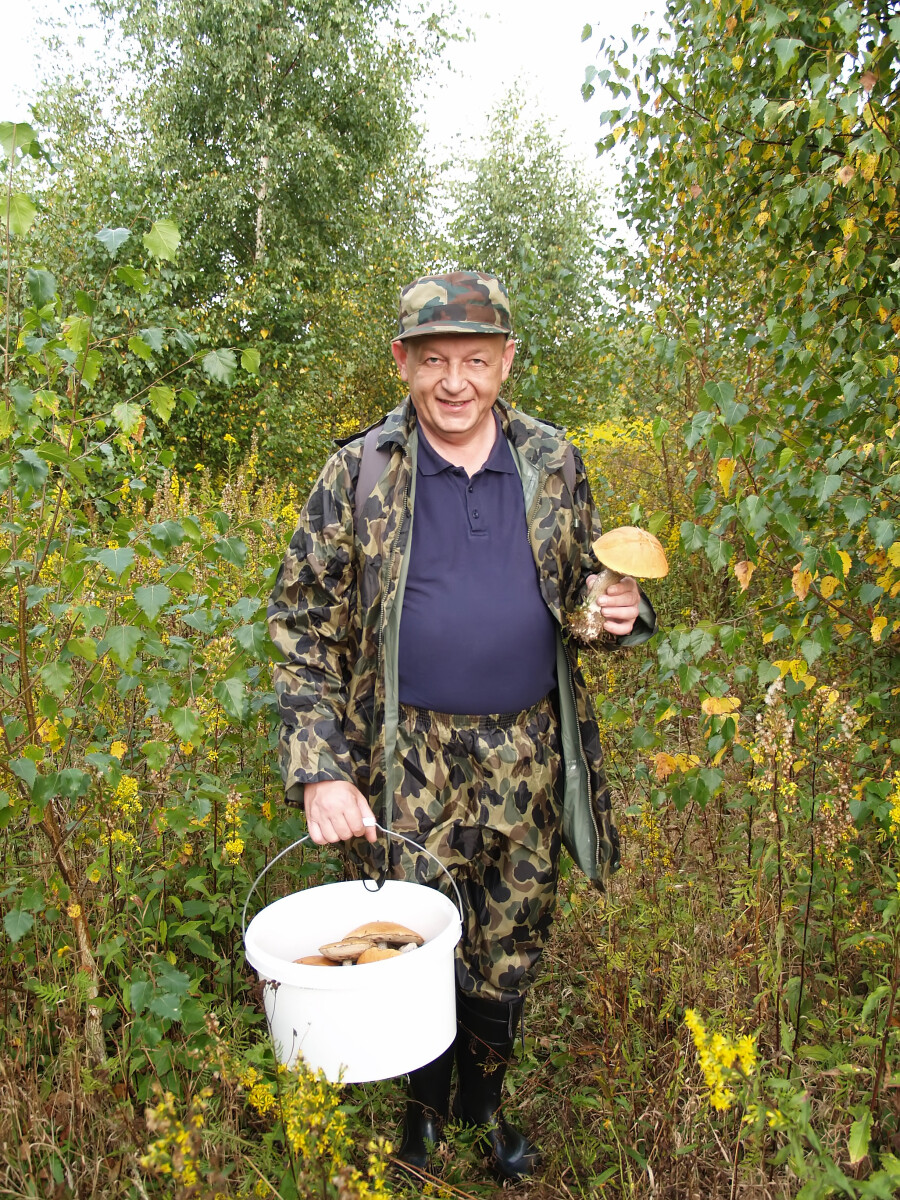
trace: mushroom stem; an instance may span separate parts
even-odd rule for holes
[[[595,602],[607,592],[610,586],[619,582],[624,578],[624,575],[609,568],[604,566],[595,580],[588,595],[589,604],[593,607]]]

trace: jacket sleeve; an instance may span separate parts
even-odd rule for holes
[[[352,652],[355,644],[356,576],[354,561],[354,494],[358,461],[342,450],[328,461],[304,506],[275,583],[267,613],[271,638],[284,659],[274,667],[273,680],[281,721],[279,760],[288,803],[301,803],[304,783],[328,780],[352,780],[351,758],[343,730]]]
[[[603,533],[591,492],[590,486],[580,453],[575,448],[576,484],[573,500],[579,529],[587,531],[582,543],[582,584],[579,596],[579,602],[585,598],[587,575],[599,573],[602,567],[593,552],[592,545]],[[605,636],[595,642],[596,648],[612,650],[640,645],[649,640],[656,633],[658,626],[655,610],[640,585],[640,609],[631,633],[626,635]]]

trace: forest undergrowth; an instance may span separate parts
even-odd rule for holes
[[[754,0],[666,0],[663,38],[635,25],[628,48],[600,39],[581,90],[605,96],[599,150],[626,160],[615,200],[630,236],[596,235],[590,199],[540,130],[518,144],[512,117],[460,198],[478,202],[479,225],[434,252],[437,265],[498,258],[514,270],[520,361],[509,399],[548,419],[574,420],[603,525],[640,524],[665,542],[672,571],[652,592],[661,627],[648,645],[619,655],[585,649],[582,662],[597,704],[625,861],[604,898],[563,860],[557,927],[527,1008],[524,1047],[509,1076],[508,1116],[529,1129],[545,1153],[536,1179],[501,1194],[547,1200],[891,1199],[900,1189],[900,586],[897,197],[900,186],[900,16],[872,0],[800,0],[790,13]],[[391,77],[371,20],[391,5],[356,5],[361,56],[279,8],[272,46],[235,43],[242,5],[221,0],[231,25],[195,1],[146,31],[151,90],[133,110],[134,146],[66,83],[45,102],[50,140],[26,123],[0,122],[5,167],[0,492],[0,1196],[86,1200],[380,1199],[387,1196],[495,1197],[471,1132],[449,1125],[436,1179],[404,1183],[390,1163],[405,1100],[399,1081],[339,1088],[305,1070],[278,1069],[241,939],[241,907],[257,874],[303,832],[303,817],[282,805],[265,604],[301,501],[332,440],[394,405],[398,388],[385,347],[398,285],[426,266],[419,171],[409,152],[405,58]],[[218,61],[247,81],[231,150],[210,171],[177,132],[213,120],[226,71],[211,67],[202,95],[193,72],[194,20],[207,20]],[[283,101],[285,130],[321,129],[321,164],[283,145],[273,160],[260,114],[282,82],[277,56],[314,74]],[[258,903],[341,875],[337,854],[296,853],[267,874]],[[319,60],[301,49],[336,53],[339,110],[320,106]],[[268,187],[280,161],[314,172],[317,187]],[[293,258],[267,251],[287,229],[311,239]],[[346,59],[380,87],[344,88]],[[335,34],[331,5],[312,5],[310,18]],[[531,245],[533,218],[536,193],[548,222]],[[206,195],[224,196],[221,221],[208,221]],[[345,154],[365,186],[345,187]]]

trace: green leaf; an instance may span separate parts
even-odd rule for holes
[[[138,587],[135,591],[134,598],[138,605],[151,621],[154,621],[161,610],[169,601],[171,597],[171,590],[164,583]]]
[[[268,657],[267,650],[269,643],[266,625],[264,622],[256,622],[243,625],[235,630],[233,635],[239,646],[256,659],[264,660]]]
[[[25,783],[30,792],[33,789],[37,775],[37,768],[35,763],[30,758],[22,757],[12,761],[9,765],[12,772]]]
[[[181,997],[168,992],[155,995],[149,1006],[151,1011],[162,1018],[180,1022],[182,1014]]]
[[[83,356],[78,366],[83,384],[88,388],[92,388],[98,377],[103,363],[103,354],[95,348],[87,351]]]
[[[131,237],[131,230],[122,227],[103,228],[94,236],[103,246],[110,258],[115,258],[120,248]]]
[[[203,370],[212,380],[230,387],[232,384],[237,365],[236,357],[233,351],[229,349],[216,349],[206,354],[202,361]]]
[[[857,524],[865,518],[871,510],[871,504],[861,497],[853,496],[846,497],[841,501],[840,508],[851,527]]]
[[[71,638],[66,644],[66,650],[71,656],[81,658],[85,661],[92,663],[97,660],[97,644],[94,638],[87,637],[81,638]]]
[[[40,148],[35,132],[30,124],[22,122],[16,123],[5,121],[0,123],[0,143],[7,158],[11,159],[16,151],[23,153],[32,153]]]
[[[121,266],[115,270],[115,277],[121,282],[141,293],[145,292],[150,286],[149,279],[146,273],[142,269],[129,266]]]
[[[161,712],[167,708],[171,699],[172,691],[171,687],[165,681],[157,681],[145,687],[147,697],[151,705]]]
[[[155,353],[162,353],[165,348],[165,334],[164,330],[158,327],[147,327],[139,329],[139,334]]]
[[[835,10],[833,15],[838,24],[845,34],[853,34],[857,29],[860,23],[860,15],[855,9],[853,4],[849,0],[845,0]]]
[[[71,686],[74,676],[73,670],[69,665],[56,662],[44,664],[40,671],[42,681],[49,691],[62,700]]]
[[[125,435],[132,435],[139,429],[143,416],[143,410],[140,404],[132,402],[122,402],[114,405],[111,411],[112,418]]]
[[[98,551],[92,556],[94,560],[101,564],[111,573],[119,577],[135,562],[135,551],[130,547],[117,547]]]
[[[143,236],[143,243],[152,256],[158,259],[174,260],[181,238],[180,232],[175,222],[169,219],[161,219],[153,223],[149,232]]]
[[[139,335],[133,335],[128,340],[128,347],[132,352],[145,361],[152,362],[152,351],[149,345]]]
[[[772,43],[778,62],[778,67],[775,76],[776,80],[782,77],[796,60],[799,50],[803,43],[800,39],[786,38],[778,38]]]
[[[64,325],[64,338],[67,346],[71,349],[78,351],[82,351],[86,348],[91,326],[91,322],[85,317],[67,319]]]
[[[141,754],[146,758],[149,769],[155,771],[162,770],[171,756],[171,750],[168,744],[162,741],[148,741],[141,746]]]
[[[237,535],[225,538],[218,538],[213,546],[213,551],[220,557],[235,566],[242,567],[246,564],[247,548],[244,542]]]
[[[11,941],[16,943],[30,931],[34,924],[34,916],[29,912],[13,909],[4,916],[4,926],[7,934]]]
[[[734,401],[735,391],[734,387],[728,382],[709,382],[702,388],[702,394],[713,404],[721,409],[723,405]]]
[[[170,710],[165,714],[173,729],[181,742],[188,743],[193,743],[201,729],[201,723],[193,710],[185,707]]]
[[[168,519],[151,526],[149,532],[154,543],[159,543],[160,548],[167,549],[176,547],[184,541],[185,535],[183,526],[177,521]]]
[[[724,780],[724,776],[722,772],[715,768],[702,768],[698,773],[698,778],[708,793],[711,799],[716,793]]]
[[[164,424],[168,423],[175,406],[175,389],[164,386],[154,386],[149,389],[149,401],[152,411]]]
[[[872,1121],[873,1120],[871,1111],[867,1111],[851,1124],[848,1147],[849,1153],[849,1160],[852,1165],[859,1163],[867,1155],[870,1141]]]
[[[733,549],[730,544],[715,536],[710,533],[705,548],[707,556],[715,571],[719,571],[725,568],[733,555]]]
[[[260,365],[260,352],[256,349],[252,348],[243,351],[241,355],[241,366],[243,370],[250,374],[258,374]]]
[[[108,630],[98,649],[101,653],[108,650],[114,659],[123,669],[128,670],[134,658],[141,640],[142,634],[140,629],[134,626],[126,625],[115,625]]]
[[[766,686],[771,683],[780,678],[781,673],[779,668],[769,661],[764,659],[759,661],[757,668],[757,676],[761,686]]]
[[[871,519],[868,524],[870,532],[877,547],[885,549],[889,548],[893,543],[895,539],[894,528],[894,522],[888,518]]]
[[[20,485],[25,488],[30,488],[36,491],[42,487],[48,476],[49,470],[46,464],[33,449],[19,451],[20,463],[17,468],[17,477]]]
[[[151,980],[133,980],[130,985],[130,994],[129,998],[132,1011],[138,1016],[146,1007],[153,995],[154,986]]]
[[[581,35],[581,41],[584,42],[590,39],[592,35],[592,26],[589,24],[585,24],[582,30]]]
[[[213,690],[214,697],[218,700],[227,715],[238,724],[244,721],[248,707],[246,700],[244,686],[242,680],[236,677],[231,677],[220,681],[216,684]]]
[[[824,505],[839,489],[841,485],[841,476],[834,474],[816,473],[811,483],[811,490],[819,505]]]
[[[11,233],[18,236],[24,235],[34,222],[37,212],[36,207],[25,193],[16,193],[9,197],[4,224],[8,224]]]
[[[26,276],[28,289],[36,308],[41,309],[53,301],[57,288],[57,282],[55,276],[49,271],[37,268],[28,268]]]

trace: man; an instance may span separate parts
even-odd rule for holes
[[[401,292],[399,330],[391,349],[410,396],[371,432],[349,439],[327,463],[301,515],[273,593],[269,629],[285,660],[275,671],[283,724],[280,755],[288,802],[304,803],[310,836],[316,844],[344,841],[359,870],[444,886],[429,857],[377,839],[375,819],[424,845],[453,872],[467,907],[456,961],[458,1033],[455,1046],[411,1076],[400,1159],[423,1169],[448,1111],[454,1056],[458,1075],[456,1114],[466,1123],[484,1127],[483,1143],[498,1176],[515,1179],[533,1172],[537,1149],[500,1115],[502,1085],[525,998],[551,927],[561,844],[600,887],[618,863],[618,837],[612,822],[597,727],[573,648],[562,639],[565,617],[583,599],[597,565],[590,546],[600,532],[582,462],[560,431],[510,408],[498,395],[515,357],[508,297],[499,279],[482,273],[457,272],[418,279]],[[651,637],[656,618],[632,579],[625,579],[601,600],[607,634],[621,646]]]

